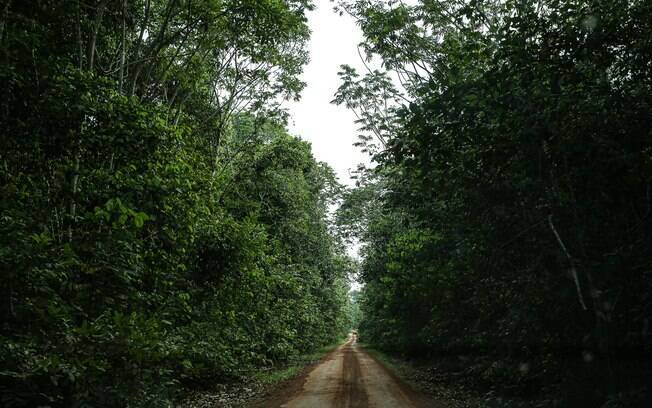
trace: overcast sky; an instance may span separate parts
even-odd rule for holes
[[[334,169],[342,184],[353,185],[348,172],[354,170],[360,162],[369,163],[367,154],[361,153],[359,148],[353,146],[357,136],[354,114],[342,106],[337,106],[330,103],[339,84],[337,73],[341,64],[353,65],[361,74],[364,68],[357,53],[357,45],[362,39],[362,34],[350,16],[338,16],[332,9],[333,3],[327,0],[318,0],[316,9],[308,14],[309,24],[312,34],[309,46],[311,61],[305,68],[302,78],[307,85],[299,102],[291,102],[288,106],[291,117],[289,127],[290,132],[311,143],[316,160],[327,162]]]

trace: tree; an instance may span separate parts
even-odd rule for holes
[[[581,357],[581,349],[595,356],[594,384],[605,384],[594,403],[633,393],[634,383],[616,385],[615,376],[629,352],[649,356],[642,311],[648,309],[649,276],[643,271],[651,265],[645,249],[649,244],[647,204],[650,122],[648,93],[652,71],[640,62],[650,51],[637,31],[648,25],[650,9],[643,1],[624,5],[606,1],[564,3],[551,1],[456,3],[424,1],[409,7],[400,2],[343,2],[342,8],[356,17],[365,34],[364,51],[382,58],[384,67],[402,78],[408,101],[393,110],[393,130],[386,137],[386,148],[375,154],[374,187],[363,186],[348,199],[373,189],[379,210],[354,215],[352,225],[365,244],[363,267],[365,320],[360,334],[387,348],[412,351],[498,351],[507,358],[536,358],[542,350],[560,355],[569,351]],[[372,129],[379,119],[370,116],[364,120],[364,129]],[[375,90],[371,87],[356,92],[360,102]],[[343,78],[345,88],[353,76],[348,73]]]
[[[168,406],[188,387],[211,381],[225,381],[256,367],[278,363],[337,339],[346,328],[347,280],[350,266],[325,210],[340,190],[331,168],[313,159],[309,145],[286,134],[281,101],[296,98],[303,85],[298,76],[307,58],[305,43],[309,34],[304,13],[312,7],[310,1],[208,1],[200,0],[76,1],[46,0],[37,2],[3,2],[0,29],[1,126],[0,151],[0,261],[1,266],[0,399],[6,406]]]

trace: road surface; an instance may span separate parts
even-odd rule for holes
[[[293,387],[280,391],[279,394],[265,402],[262,406],[268,407],[295,408],[394,408],[400,407],[414,408],[437,407],[427,401],[399,380],[384,367],[357,346],[355,335],[350,335],[347,341],[305,375],[297,379]]]

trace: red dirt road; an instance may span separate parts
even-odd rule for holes
[[[264,407],[295,408],[394,408],[398,407],[413,408],[440,407],[441,406],[430,402],[403,383],[385,368],[356,345],[356,337],[352,334],[346,343],[342,345],[305,375],[297,380],[293,387],[283,390],[263,404]]]

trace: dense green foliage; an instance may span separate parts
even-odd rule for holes
[[[652,3],[647,1],[424,1],[412,6],[399,1],[343,1],[340,8],[356,17],[366,37],[362,46],[369,56],[380,57],[387,72],[375,71],[362,77],[346,66],[335,101],[357,111],[364,134],[361,143],[375,154],[376,168],[362,173],[357,188],[349,193],[338,215],[350,234],[362,240],[363,319],[360,339],[390,350],[402,350],[422,355],[448,353],[493,356],[483,375],[498,377],[499,358],[529,364],[506,370],[502,381],[512,387],[524,382],[529,370],[540,376],[534,380],[554,385],[558,380],[549,365],[564,354],[578,361],[562,381],[588,377],[587,388],[565,387],[570,393],[556,392],[555,399],[563,406],[602,406],[605,400],[631,406],[645,398],[650,373],[652,297],[652,132]],[[644,375],[636,368],[648,364]]]
[[[183,386],[236,377],[252,367],[268,365],[314,349],[341,336],[348,327],[347,275],[352,265],[333,233],[327,210],[341,190],[331,169],[313,158],[308,144],[286,134],[279,102],[296,97],[304,85],[297,79],[307,58],[305,44],[309,34],[304,13],[312,6],[308,0],[120,0],[3,0],[0,9],[0,266],[1,329],[0,334],[0,405],[9,407],[32,406],[168,406]]]
[[[185,387],[238,377],[254,367],[271,365],[335,340],[351,327],[359,327],[363,342],[420,356],[464,355],[474,376],[510,392],[546,391],[546,406],[644,406],[650,395],[652,288],[652,3],[644,0],[418,1],[341,0],[338,8],[354,17],[366,36],[361,51],[383,67],[362,76],[344,65],[334,102],[355,110],[361,130],[360,145],[374,156],[374,169],[360,169],[357,188],[344,192],[329,167],[313,158],[308,144],[286,133],[281,102],[298,98],[309,33],[304,14],[313,7],[310,0],[1,0],[0,5],[0,289],[0,406],[169,406]],[[361,241],[363,291],[348,296],[347,274],[359,267],[346,256],[342,238]],[[335,226],[330,211],[340,202]]]

